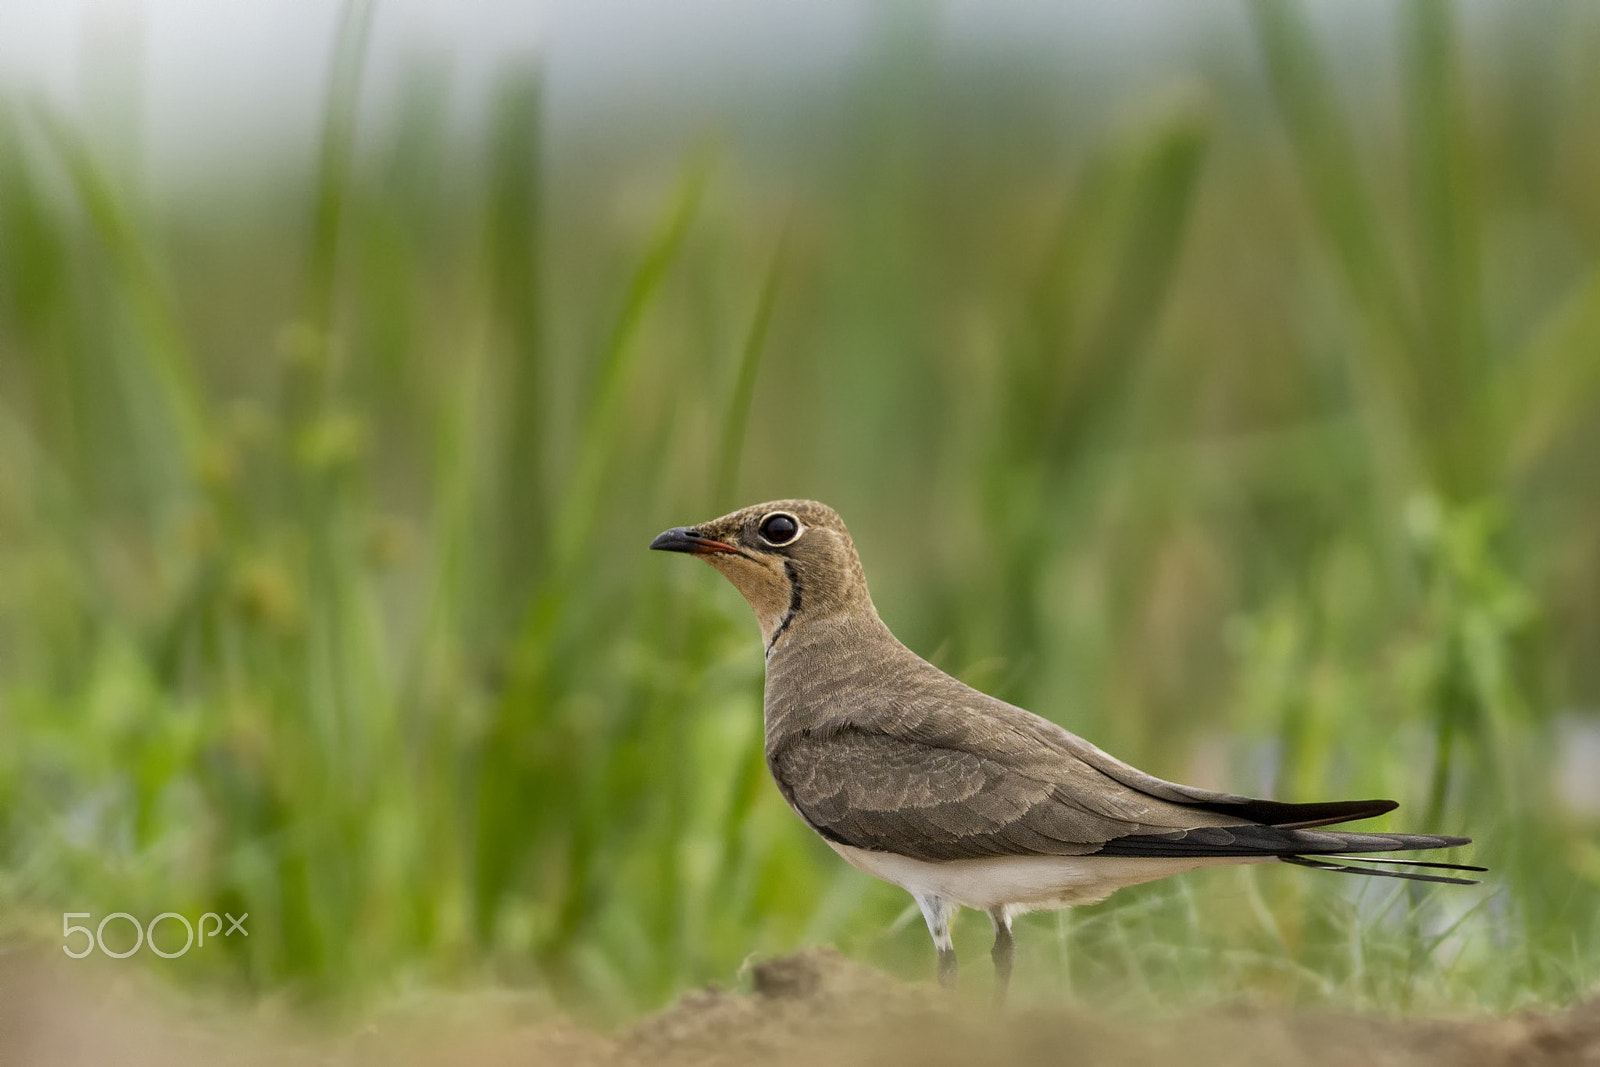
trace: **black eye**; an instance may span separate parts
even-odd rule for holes
[[[791,542],[799,533],[799,523],[791,516],[782,512],[769,515],[764,519],[759,529],[761,536],[771,544],[782,545]]]

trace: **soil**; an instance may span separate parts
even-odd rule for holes
[[[34,957],[0,953],[0,1063],[22,1065],[153,1064],[319,1064],[335,1067],[394,1064],[560,1065],[570,1067],[861,1065],[1086,1064],[1135,1067],[1222,1066],[1538,1067],[1572,1064],[1600,1065],[1600,998],[1558,1014],[1527,1013],[1504,1018],[1404,1019],[1233,1007],[1144,1024],[1095,1017],[1087,1008],[986,1012],[929,986],[907,984],[823,949],[753,965],[749,993],[710,989],[685,995],[675,1006],[610,1037],[559,1021],[417,1014],[336,1039],[293,1036],[294,1025],[261,1010],[233,1020],[185,1009],[122,982],[105,982]]]

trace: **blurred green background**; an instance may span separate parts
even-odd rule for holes
[[[346,9],[313,162],[161,201],[119,164],[117,137],[20,91],[0,98],[0,934],[55,947],[60,913],[249,911],[249,932],[174,960],[125,960],[181,983],[348,1006],[433,989],[515,985],[591,1018],[625,1020],[700,982],[732,983],[743,959],[822,942],[911,978],[931,975],[932,950],[906,895],[846,867],[784,807],[761,762],[758,631],[738,595],[708,569],[644,551],[655,532],[777,496],[819,497],[850,521],[884,618],[909,645],[976,686],[1025,705],[1164,777],[1293,800],[1390,795],[1404,804],[1382,827],[1474,835],[1460,858],[1494,868],[1482,888],[1420,887],[1283,868],[1207,871],[1124,892],[1103,906],[1022,922],[1017,990],[1029,1000],[1191,1005],[1241,996],[1395,1010],[1561,1003],[1600,983],[1600,70],[1600,11],[1585,4],[1388,4],[1350,33],[1296,4],[1217,5],[1216,32],[1174,43],[1140,79],[1083,74],[1039,41],[962,49],[917,5],[874,6],[849,64],[808,91],[709,105],[690,122],[654,123],[647,108],[551,129],[540,63],[508,64],[467,120],[443,104],[449,70],[419,67],[381,121],[358,121],[371,6]],[[956,930],[974,987],[986,983],[987,920],[968,915]]]

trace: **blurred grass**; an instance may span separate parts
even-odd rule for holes
[[[1600,817],[1562,792],[1557,721],[1600,728],[1600,97],[1592,12],[1558,5],[1553,23],[1507,9],[1470,34],[1440,2],[1396,8],[1397,93],[1343,76],[1298,6],[1259,0],[1243,48],[1208,57],[1183,87],[1110,113],[1073,101],[1049,67],[941,59],[896,21],[824,123],[783,149],[723,137],[634,148],[600,130],[552,142],[537,70],[508,69],[477,140],[449,129],[438,72],[419,74],[389,127],[354,137],[369,4],[348,5],[316,173],[276,195],[159,206],[139,200],[68,120],[27,101],[0,100],[0,896],[15,935],[53,939],[57,911],[250,911],[251,936],[160,964],[164,974],[337,1004],[415,987],[499,981],[543,985],[572,1007],[614,1019],[651,1007],[693,982],[728,981],[745,956],[823,940],[911,976],[928,971],[927,941],[901,893],[845,868],[783,808],[760,759],[760,652],[744,604],[712,574],[642,551],[657,530],[779,495],[820,496],[850,518],[886,619],[911,645],[972,682],[1048,715],[1158,774],[1292,799],[1388,794],[1405,805],[1386,825],[1472,834],[1493,874],[1483,890],[1421,891],[1292,871],[1209,872],[1134,890],[1071,917],[1026,920],[1019,986],[1137,1005],[1259,997],[1400,1008],[1566,1001],[1600,980]],[[962,952],[980,960],[986,932],[976,920],[957,929]]]

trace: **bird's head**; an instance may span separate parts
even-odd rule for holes
[[[811,500],[785,500],[751,506],[694,526],[672,528],[658,535],[650,544],[651,549],[689,553],[700,557],[720,571],[752,606],[769,650],[779,635],[800,622],[863,609],[875,616],[857,552],[842,520],[831,508]]]

